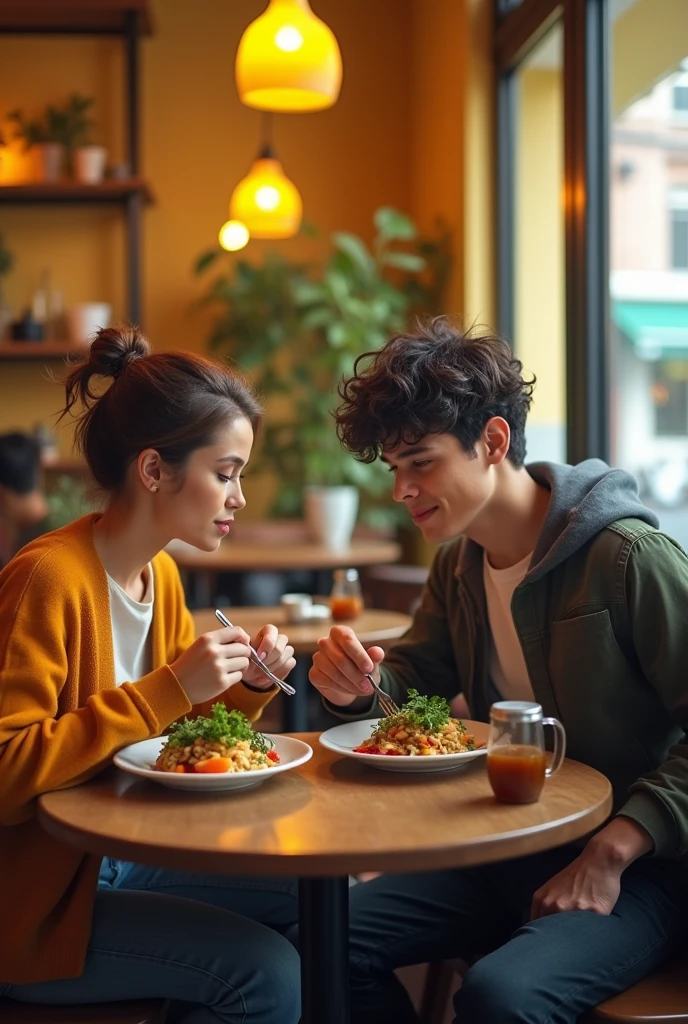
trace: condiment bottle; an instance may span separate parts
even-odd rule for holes
[[[358,573],[356,569],[336,569],[333,574],[333,585],[329,601],[332,617],[336,621],[342,621],[355,618],[363,611],[363,601]]]

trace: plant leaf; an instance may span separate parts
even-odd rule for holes
[[[415,238],[417,233],[416,228],[410,217],[391,207],[380,207],[375,211],[374,218],[375,227],[383,241],[398,240],[411,240]]]

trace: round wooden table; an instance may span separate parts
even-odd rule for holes
[[[284,710],[284,727],[287,732],[299,731],[307,728],[308,662],[317,649],[318,640],[329,632],[332,622],[293,624],[287,623],[283,607],[263,607],[233,606],[221,609],[232,623],[243,628],[252,636],[266,623],[271,623],[287,634],[295,652],[297,664],[289,678],[298,692],[292,697],[280,696]],[[388,643],[401,637],[410,628],[412,617],[403,613],[372,609],[365,609],[361,615],[342,624],[350,626],[364,646],[379,645],[385,647]],[[220,626],[212,608],[192,611],[197,636],[216,629]]]
[[[516,806],[496,803],[490,791],[483,758],[455,772],[411,776],[375,770],[321,748],[315,733],[300,735],[315,749],[313,759],[299,769],[275,777],[257,788],[231,794],[192,794],[170,790],[111,769],[85,785],[41,796],[38,815],[44,829],[60,840],[97,855],[106,855],[167,868],[217,873],[300,877],[300,949],[302,960],[303,1024],[348,1024],[348,874],[361,871],[421,871],[489,863],[546,850],[585,835],[605,821],[611,810],[611,786],[603,775],[584,765],[566,759],[559,773],[546,782],[542,798],[535,804]]]
[[[180,567],[197,572],[309,569],[315,570],[383,564],[398,561],[401,554],[400,544],[387,540],[354,540],[347,549],[335,549],[311,542],[289,543],[281,544],[250,542],[227,539],[214,552],[205,552],[180,541],[173,541],[166,549]]]
[[[296,570],[309,570],[312,577],[308,590],[321,590],[326,583],[320,578],[324,572],[343,567],[359,567],[397,562],[401,556],[401,545],[386,539],[353,539],[347,550],[332,549],[308,540],[304,525],[296,523],[300,528],[295,534],[286,532],[283,525],[276,528],[273,535],[264,525],[259,533],[238,527],[235,535],[231,535],[213,552],[205,552],[177,540],[168,545],[167,550],[177,563],[185,579],[185,587],[196,606],[208,606],[215,600],[217,574],[221,572],[282,572]]]

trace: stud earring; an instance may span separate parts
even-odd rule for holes
[[[153,485],[151,489],[151,490],[153,493],[157,493],[159,490],[159,486],[157,485]]]

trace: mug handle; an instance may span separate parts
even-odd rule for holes
[[[543,718],[542,724],[552,726],[554,730],[554,750],[551,765],[547,767],[545,773],[546,777],[551,777],[559,770],[563,762],[566,750],[566,734],[563,725],[556,718]]]

